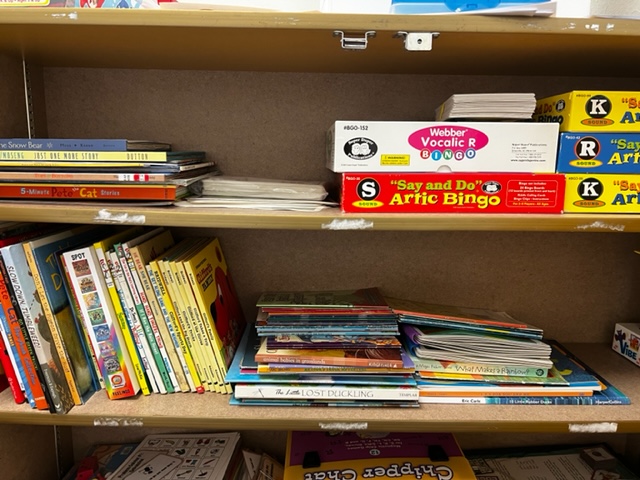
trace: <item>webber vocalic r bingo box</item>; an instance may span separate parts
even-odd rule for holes
[[[337,121],[329,130],[327,136],[327,167],[334,172],[468,172],[555,173],[558,136],[558,124],[541,124],[530,122],[412,122],[390,121]]]

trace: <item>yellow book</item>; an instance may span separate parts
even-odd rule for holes
[[[94,243],[95,252],[98,259],[113,306],[116,318],[124,339],[125,347],[132,361],[134,372],[140,386],[141,390],[144,395],[149,395],[151,392],[146,378],[145,371],[140,361],[136,345],[125,315],[105,254],[112,248],[114,244],[119,243],[140,234],[145,230],[141,227],[133,227],[124,231]]]
[[[178,342],[179,348],[185,363],[187,371],[185,373],[187,379],[194,392],[202,393],[204,388],[193,359],[191,341],[187,339],[178,317],[178,314],[175,310],[160,270],[156,261],[152,260],[147,263],[146,267],[157,297],[160,308],[167,319],[168,325],[172,328]]]
[[[182,262],[192,291],[200,312],[208,331],[211,336],[217,361],[224,381],[229,366],[236,351],[246,323],[220,243],[217,238],[209,238],[207,242]],[[231,391],[231,386],[225,383],[227,391]]]
[[[171,250],[150,264],[156,265],[161,274],[170,297],[179,322],[185,334],[185,338],[190,349],[198,374],[203,386],[209,391],[216,392],[215,379],[212,373],[208,367],[205,354],[202,349],[201,342],[198,338],[192,322],[188,314],[186,305],[178,288],[173,271],[169,266],[168,259],[187,248],[188,244],[183,241],[177,245]]]
[[[204,239],[187,239],[189,247],[180,254],[168,262],[168,266],[172,271],[175,281],[178,290],[186,307],[187,315],[191,322],[208,370],[214,383],[215,390],[219,393],[227,393],[226,388],[223,387],[223,375],[218,364],[214,351],[214,347],[208,334],[204,323],[205,321],[201,316],[194,297],[180,262],[198,248]]]
[[[143,305],[151,311],[148,315],[149,321],[154,321],[161,339],[164,343],[164,349],[171,365],[177,385],[181,391],[196,390],[188,381],[183,368],[184,360],[174,335],[170,332],[168,321],[160,308],[157,298],[146,269],[146,264],[157,256],[170,249],[175,244],[171,232],[164,229],[158,229],[157,234],[145,241],[129,247],[129,252],[131,259],[132,265],[136,272],[143,291],[140,295]]]

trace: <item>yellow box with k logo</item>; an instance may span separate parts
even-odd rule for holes
[[[564,208],[564,213],[640,213],[640,174],[630,174],[626,175],[618,174],[567,174]]]

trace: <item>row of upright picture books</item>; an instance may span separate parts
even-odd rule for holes
[[[170,230],[162,228],[50,225],[26,223],[7,223],[0,226],[0,323],[3,345],[1,359],[16,402],[27,400],[31,407],[66,414],[73,406],[83,404],[92,393],[103,388],[110,398],[124,398],[138,394],[211,391],[229,394],[230,387],[223,381],[245,323],[218,238],[208,237],[176,239]]]

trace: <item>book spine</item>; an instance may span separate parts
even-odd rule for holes
[[[202,320],[202,324],[212,346],[216,362],[218,366],[219,374],[223,387],[227,393],[233,393],[232,385],[224,381],[227,373],[227,366],[222,352],[224,347],[208,311],[206,303],[201,294],[191,265],[187,260],[178,265],[182,281],[185,285],[185,289],[189,289],[195,300],[194,305],[197,309]]]
[[[67,383],[67,387],[75,405],[81,405],[83,401],[77,386],[74,374],[72,370],[70,358],[52,308],[49,302],[48,296],[43,283],[39,267],[30,244],[27,242],[23,244],[25,255],[40,301],[41,306],[53,340],[64,374]]]
[[[75,295],[81,300],[79,304],[82,320],[89,334],[92,347],[98,358],[98,364],[102,375],[105,381],[105,388],[109,398],[114,399],[130,397],[136,395],[139,389],[132,375],[132,368],[130,362],[125,356],[126,352],[122,347],[122,343],[113,314],[109,306],[109,298],[106,286],[101,280],[101,270],[98,262],[90,247],[64,252],[62,256],[64,260]]]
[[[630,403],[628,398],[604,398],[596,396],[574,396],[542,397],[528,396],[506,397],[468,397],[464,396],[454,397],[421,397],[419,399],[419,403],[424,404],[488,404],[511,405],[626,405]]]
[[[483,364],[476,364],[452,362],[443,362],[435,360],[424,359],[413,356],[411,357],[417,371],[443,372],[463,374],[498,375],[502,376],[533,377],[542,378],[547,376],[549,369],[541,367],[526,367]]]
[[[166,152],[159,151],[155,152],[133,151],[82,151],[60,150],[0,150],[0,160],[37,161],[98,161],[102,162],[106,161],[129,162],[165,162],[170,158]]]
[[[98,361],[88,332],[84,322],[78,298],[72,286],[70,274],[67,265],[62,256],[60,256],[59,260],[64,288],[72,309],[74,321],[77,328],[81,346],[85,356],[90,362],[88,366],[90,370],[91,380],[93,390],[97,391],[105,388],[105,382],[99,366]]]
[[[173,274],[176,284],[181,295],[186,305],[188,314],[192,322],[206,362],[211,372],[215,387],[218,393],[230,393],[230,388],[224,385],[224,375],[218,362],[215,353],[215,348],[206,327],[208,320],[201,317],[197,302],[195,298],[182,268],[182,262],[176,261],[170,261],[169,266]]]
[[[102,173],[80,172],[50,171],[3,171],[3,181],[16,182],[22,181],[43,182],[101,182],[110,183],[117,182],[140,183],[158,183],[171,181],[165,174],[160,173],[156,174],[151,173]]]
[[[402,361],[390,360],[359,358],[329,357],[315,357],[311,356],[307,357],[291,355],[283,355],[275,353],[263,354],[256,351],[255,360],[260,363],[280,363],[306,365],[352,366],[356,367],[395,368],[402,368]]]
[[[155,392],[162,393],[166,393],[166,389],[158,371],[152,356],[151,351],[131,297],[121,267],[119,260],[115,251],[110,251],[105,253],[109,256],[109,265],[117,291],[125,313],[126,318],[135,340],[137,348],[149,382],[150,389]]]
[[[124,344],[128,352],[133,366],[134,372],[144,396],[151,394],[143,365],[138,352],[138,348],[129,324],[113,279],[110,267],[103,248],[100,244],[95,244],[95,251],[111,301],[114,311],[115,316],[124,340]]]
[[[130,249],[124,243],[117,248],[121,255],[120,259],[137,311],[145,329],[145,333],[153,352],[160,372],[168,392],[172,393],[180,390],[174,370],[168,355],[164,340],[160,334],[157,323],[155,320],[130,253]]]
[[[45,353],[39,333],[33,321],[14,263],[14,259],[10,251],[21,254],[21,246],[17,244],[17,248],[8,247],[3,253],[0,262],[0,274],[3,280],[0,284],[2,301],[5,313],[7,314],[8,328],[7,333],[13,337],[23,368],[23,383],[27,397],[35,408],[43,410],[49,409],[55,412],[59,410],[57,406],[61,404],[56,386],[57,384],[53,376],[48,362],[49,356]]]
[[[88,183],[84,185],[72,184],[3,183],[0,192],[0,197],[5,198],[56,199],[61,200],[176,200],[176,187],[172,185],[128,185],[94,184]]]
[[[147,266],[148,271],[151,282],[156,294],[160,308],[167,321],[167,325],[171,333],[174,343],[183,362],[183,368],[187,379],[192,390],[203,394],[204,389],[196,368],[187,339],[178,319],[178,317],[168,293],[156,262],[152,260]]]
[[[410,387],[378,387],[349,387],[310,385],[312,386],[290,385],[285,384],[279,385],[268,385],[236,384],[234,390],[235,397],[239,399],[268,399],[315,400],[319,399],[326,400],[396,400],[415,401],[419,400],[418,390]]]
[[[21,377],[21,367],[18,366],[14,357],[15,345],[12,338],[7,335],[7,322],[4,310],[0,305],[0,334],[1,338],[0,347],[0,362],[7,378],[15,403],[20,404],[26,400],[23,384]]]
[[[17,151],[21,150],[34,151],[125,151],[128,149],[127,140],[123,139],[0,139],[0,151]]]
[[[160,260],[155,262],[162,276],[168,291],[179,322],[182,328],[196,367],[198,375],[206,389],[210,391],[216,391],[212,373],[208,367],[192,322],[188,316],[186,307],[174,279],[173,273],[164,260]]]
[[[169,365],[175,378],[174,387],[179,391],[190,391],[191,387],[188,382],[184,372],[182,355],[180,351],[176,346],[175,339],[167,320],[160,308],[156,293],[152,285],[142,258],[137,248],[128,249],[131,257],[130,268],[135,269],[135,273],[140,281],[141,289],[141,299],[146,310],[151,310],[148,315],[153,329],[155,323],[155,328],[154,333],[159,340],[163,342],[163,346],[167,356]]]

